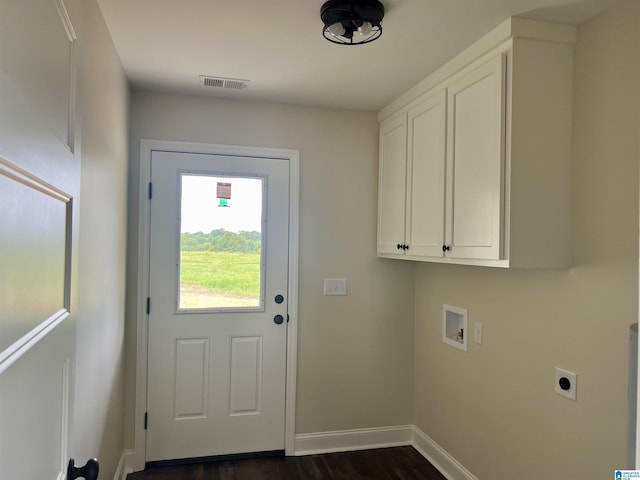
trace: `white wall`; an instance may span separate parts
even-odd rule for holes
[[[375,252],[377,185],[377,122],[375,113],[300,107],[134,91],[132,95],[129,244],[131,261],[129,265],[128,335],[135,335],[135,280],[139,155],[141,139],[175,140],[222,144],[299,149],[301,156],[300,181],[300,240],[299,337],[296,433],[303,433],[406,424],[411,423],[412,381],[413,288],[412,265],[377,259]],[[129,340],[128,345],[127,443],[131,446],[133,422],[135,340]],[[348,297],[323,297],[323,278],[343,277],[348,279]]]
[[[126,234],[128,95],[128,84],[98,7],[95,0],[84,0],[83,4],[84,22],[84,37],[82,83],[82,130],[79,257],[75,403],[74,432],[74,455],[81,466],[89,458],[98,457],[101,468],[100,478],[111,479],[123,450],[124,434],[124,329]]]
[[[628,0],[580,27],[575,57],[574,124],[572,167],[572,210],[573,266],[570,270],[554,271],[493,270],[484,268],[440,265],[419,265],[416,270],[415,391],[415,424],[480,479],[610,478],[614,469],[626,467],[628,327],[638,319],[638,154],[640,63],[640,2]],[[469,309],[470,332],[475,322],[484,324],[484,343],[480,346],[471,342],[467,354],[441,343],[441,314],[443,302]],[[577,403],[554,394],[554,370],[556,366],[578,373]]]

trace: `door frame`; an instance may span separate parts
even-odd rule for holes
[[[142,139],[140,149],[138,237],[137,286],[138,296],[136,300],[136,347],[134,440],[133,467],[136,472],[145,468],[146,450],[145,414],[147,407],[148,318],[146,301],[149,290],[149,263],[150,215],[149,188],[151,169],[151,156],[153,151],[205,154],[260,158],[281,159],[289,162],[289,252],[288,313],[286,366],[285,417],[285,455],[294,455],[296,394],[298,303],[299,209],[299,150],[241,146],[188,142]]]

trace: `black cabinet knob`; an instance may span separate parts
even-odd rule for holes
[[[450,250],[450,246],[446,245],[443,245],[442,247],[442,251],[445,252],[449,251]]]
[[[403,245],[402,245],[398,243],[397,245],[397,249],[399,250],[403,248]]]

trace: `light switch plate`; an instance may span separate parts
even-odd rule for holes
[[[342,278],[335,278],[331,279],[324,279],[324,296],[343,296],[347,295],[347,290],[346,279]]]

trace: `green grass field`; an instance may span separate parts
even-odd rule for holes
[[[260,253],[240,253],[201,251],[182,251],[181,256],[181,266],[180,273],[181,295],[180,308],[202,308],[220,306],[257,306],[260,298]],[[209,304],[214,301],[220,304]]]

